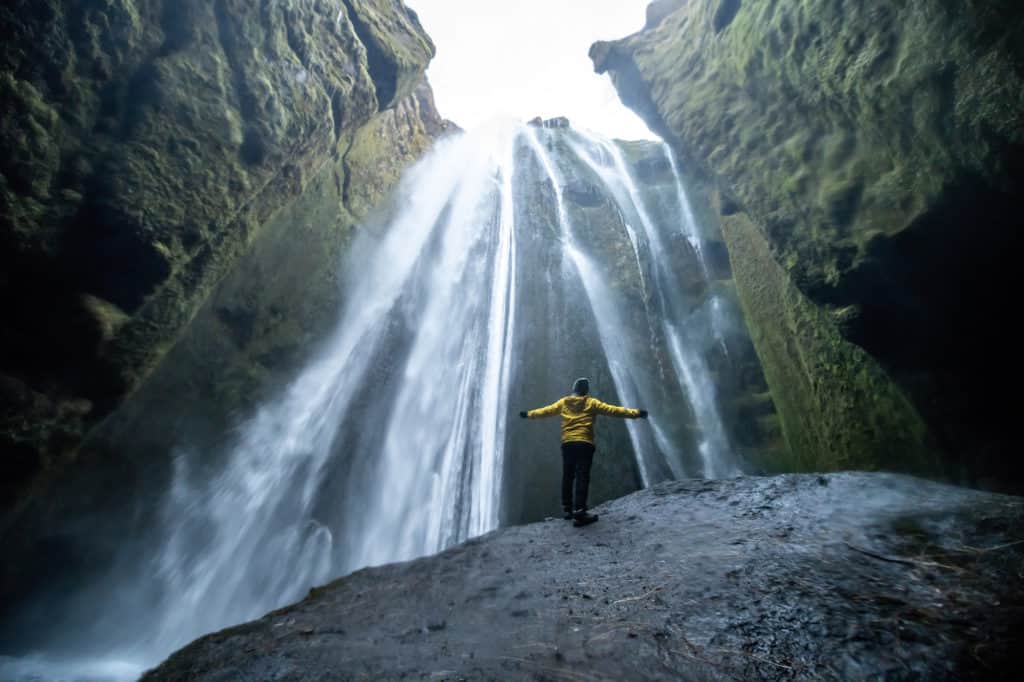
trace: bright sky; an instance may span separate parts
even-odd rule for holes
[[[543,117],[567,116],[574,127],[591,129],[611,137],[638,139],[655,137],[634,113],[621,104],[608,76],[595,74],[587,50],[597,40],[619,39],[643,28],[647,0],[406,0],[406,4],[415,10],[438,51],[428,70],[439,113],[465,129],[472,129],[493,117],[512,116],[525,121],[539,115]]]

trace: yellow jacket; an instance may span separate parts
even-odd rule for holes
[[[593,423],[597,414],[626,418],[639,418],[640,410],[608,404],[590,396],[569,395],[550,405],[527,412],[527,418],[541,418],[561,415],[561,443],[580,441],[594,444]]]

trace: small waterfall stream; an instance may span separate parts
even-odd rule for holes
[[[556,375],[567,370],[515,355],[519,311],[541,304],[518,289],[524,281],[549,298],[570,291],[574,302],[588,307],[614,384],[602,390],[606,399],[612,388],[621,403],[651,409],[650,422],[629,421],[628,433],[642,486],[684,476],[722,477],[739,473],[716,404],[715,386],[702,354],[713,342],[714,330],[688,323],[698,302],[686,299],[666,242],[680,232],[695,250],[707,280],[699,233],[674,158],[667,186],[676,203],[668,219],[655,220],[619,144],[595,135],[506,123],[443,140],[403,177],[390,223],[381,235],[366,234],[355,248],[345,292],[347,303],[336,329],[292,385],[243,424],[220,472],[206,480],[196,471],[205,454],[183,452],[177,457],[175,480],[163,503],[163,526],[155,555],[138,559],[115,617],[130,620],[133,636],[108,643],[97,633],[75,636],[74,649],[97,652],[137,673],[196,637],[300,599],[310,587],[359,568],[426,555],[500,526],[508,421],[521,406],[509,404],[511,389],[532,372]],[[564,189],[572,182],[593,182],[620,217],[619,232],[598,239],[629,245],[627,262],[639,280],[638,299],[623,294],[622,275],[583,232]],[[554,204],[556,232],[527,229],[519,214],[537,209],[538,191]],[[522,254],[524,244],[556,254],[562,267],[544,272]]]

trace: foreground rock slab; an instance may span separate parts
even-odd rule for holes
[[[666,483],[601,506],[601,522],[580,530],[560,519],[500,530],[428,558],[363,570],[312,591],[306,600],[249,623],[203,637],[176,653],[144,680],[499,679],[561,680],[854,679],[981,679],[995,677],[1019,663],[1024,629],[1024,499],[957,488],[899,475],[844,473]]]

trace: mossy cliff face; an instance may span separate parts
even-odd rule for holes
[[[742,304],[756,347],[763,357],[770,358],[764,368],[792,455],[777,462],[775,468],[786,470],[871,469],[883,461],[887,467],[927,471],[930,464],[928,453],[922,446],[927,431],[906,396],[864,350],[844,340],[829,313],[807,299],[788,278],[784,269],[773,259],[766,238],[744,213],[723,218],[723,232],[734,261],[740,264],[736,271],[737,287],[743,293]]]
[[[266,234],[270,234],[244,270],[220,289],[209,315],[220,316],[242,353],[267,359],[298,338],[329,287],[312,288],[308,307],[297,313],[291,309],[297,276],[283,262],[308,264],[302,275],[322,284],[332,276],[325,269],[339,248],[338,228],[351,225],[389,186],[400,167],[425,147],[425,140],[442,126],[421,77],[434,49],[411,10],[392,0],[286,1],[28,0],[8,3],[0,12],[5,38],[0,53],[0,89],[6,107],[0,125],[0,295],[6,313],[0,343],[0,435],[5,507],[40,474],[61,466],[90,428],[116,408],[154,370],[217,285]],[[372,161],[377,151],[388,158],[383,168]],[[291,245],[290,253],[273,255],[281,244]]]
[[[801,467],[880,466],[917,467],[932,447],[946,452],[942,467],[950,474],[992,485],[1014,474],[1008,411],[994,387],[1012,350],[1001,326],[1014,266],[1007,246],[1019,223],[1013,198],[1022,185],[1024,129],[1024,15],[1010,2],[969,3],[806,0],[782,3],[769,0],[676,0],[652,5],[645,30],[621,41],[595,44],[590,52],[598,71],[610,73],[622,97],[691,162],[718,183],[736,279],[791,447]]]
[[[87,467],[104,458],[123,458],[126,451],[149,460],[170,458],[171,449],[179,446],[213,448],[241,414],[247,414],[274,395],[299,370],[317,344],[335,325],[342,298],[343,255],[359,224],[370,228],[386,213],[387,195],[407,166],[422,155],[448,126],[435,111],[430,90],[424,79],[412,95],[374,117],[356,133],[344,156],[324,166],[296,199],[275,213],[231,271],[215,288],[147,381],[87,439],[80,453]]]
[[[13,558],[0,569],[0,600],[11,606],[38,587],[59,584],[77,571],[90,576],[125,547],[127,537],[141,541],[160,509],[152,500],[171,483],[176,452],[195,448],[207,453],[206,465],[215,466],[239,419],[270,398],[290,380],[335,325],[343,291],[342,256],[359,225],[371,229],[388,204],[386,195],[405,166],[423,153],[448,126],[436,113],[427,83],[421,82],[412,95],[374,117],[355,134],[349,153],[326,164],[308,183],[303,193],[271,216],[227,275],[215,287],[150,376],[132,395],[88,435],[79,447],[73,464],[39,477],[29,495],[21,495],[0,536]],[[103,532],[76,533],[83,524]],[[379,202],[382,207],[364,216],[366,207]]]

